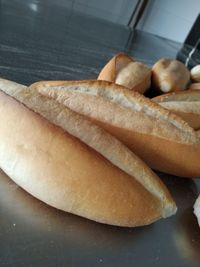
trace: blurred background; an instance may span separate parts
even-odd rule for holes
[[[159,58],[177,58],[190,68],[200,63],[199,41],[200,33],[200,0],[129,0],[13,0],[0,0],[0,57],[1,63],[0,70],[4,77],[28,84],[41,79],[77,79],[95,79],[101,69],[114,54],[124,52],[138,60],[150,66],[154,64]]]
[[[199,14],[200,10],[200,0],[167,0],[169,1],[161,0],[100,0],[102,1],[94,0],[61,0],[64,2],[70,2],[74,10],[90,15],[98,17],[116,23],[133,27],[134,26],[138,29],[150,33],[179,42],[184,42],[187,36]]]

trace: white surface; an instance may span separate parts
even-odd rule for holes
[[[137,3],[137,0],[75,0],[71,2],[73,2],[73,6],[74,10],[90,15],[104,19],[116,23],[127,25],[130,17]]]
[[[200,12],[200,0],[167,0],[169,1],[163,0],[149,0],[149,3],[147,7],[143,17],[139,23],[138,28],[147,32],[155,34],[172,40],[180,42],[184,42],[184,41],[188,34],[197,16]]]

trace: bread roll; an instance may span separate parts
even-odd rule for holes
[[[191,78],[192,81],[195,82],[199,83],[200,81],[200,65],[196,65],[196,66],[192,68],[190,72]]]
[[[171,111],[179,116],[184,120],[193,128],[196,130],[200,129],[200,91],[196,90],[185,90],[187,91],[172,92],[174,93],[164,94],[163,95],[153,98],[152,100],[158,103],[165,108],[169,109]]]
[[[186,68],[184,64],[176,60],[168,59],[164,59],[164,58],[159,60],[153,65],[152,70],[152,81],[153,87],[154,87],[159,90],[163,93],[167,93],[169,92],[182,90],[186,89],[187,86],[190,80],[190,73],[188,69]]]
[[[151,81],[151,69],[142,63],[140,62],[136,62],[125,54],[123,53],[119,53],[110,60],[101,71],[98,77],[98,80],[103,80],[116,83],[117,84],[122,85],[128,88],[128,89],[136,91],[142,94],[150,87]]]
[[[199,227],[200,225],[200,194],[199,196],[195,202],[194,207],[194,213],[196,216],[198,221]]]
[[[102,127],[119,139],[147,163],[151,168],[171,174],[183,177],[200,177],[200,166],[199,162],[200,154],[200,140],[193,129],[187,123],[177,116],[136,92],[131,92],[118,85],[104,81],[56,81],[48,82],[44,81],[31,86],[40,92],[52,98],[65,105],[71,109],[90,118],[94,122]]]
[[[170,216],[176,212],[176,206],[170,194],[164,185],[159,179],[142,161],[120,142],[102,129],[92,123],[85,118],[53,100],[41,95],[36,91],[13,82],[0,79],[0,119],[1,123],[0,140],[0,168],[20,186],[35,197],[58,209],[69,212],[103,223],[131,227],[149,224],[162,217]]]

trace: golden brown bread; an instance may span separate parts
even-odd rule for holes
[[[104,81],[54,81],[50,82],[44,81],[32,85],[31,87],[43,94],[51,97],[75,111],[86,116],[115,136],[125,144],[140,157],[150,166],[154,169],[179,176],[186,177],[200,177],[200,166],[199,162],[200,152],[200,141],[199,137],[191,127],[187,123],[177,116],[136,92],[131,92],[118,85]]]
[[[149,224],[160,218],[169,216],[176,212],[176,206],[168,191],[164,185],[154,173],[135,155],[116,139],[109,134],[80,115],[53,100],[41,95],[37,91],[7,80],[0,79],[0,119],[1,123],[0,140],[0,166],[6,174],[10,176],[16,183],[37,198],[56,208],[69,212],[103,223],[129,227]]]
[[[195,202],[194,207],[194,213],[196,216],[198,221],[199,227],[200,225],[200,195],[199,195]]]
[[[152,101],[153,101],[168,109],[179,116],[184,120],[193,128],[196,130],[200,129],[200,91],[196,90],[185,90],[187,91],[171,92],[173,93],[164,94],[160,96],[153,98]]]
[[[168,59],[164,59],[164,58],[159,60],[153,65],[152,70],[152,81],[153,87],[159,90],[164,93],[168,93],[169,92],[182,90],[186,89],[187,86],[190,80],[190,73],[189,71],[182,62],[176,60]]]
[[[150,87],[151,81],[151,69],[142,63],[140,62],[136,62],[131,58],[125,54],[124,53],[120,53],[116,55],[104,66],[104,67],[101,71],[98,77],[98,80],[102,80],[116,83],[117,84],[122,85],[128,88],[129,89],[136,91],[142,94]]]

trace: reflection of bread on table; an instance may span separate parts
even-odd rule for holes
[[[173,232],[174,241],[176,245],[176,247],[183,259],[187,259],[189,262],[188,261],[188,266],[193,266],[192,264],[193,260],[195,262],[199,262],[200,260],[200,241],[199,228],[196,221],[195,217],[192,212],[192,205],[191,207],[186,209],[181,215],[178,219],[178,224],[175,228]]]

